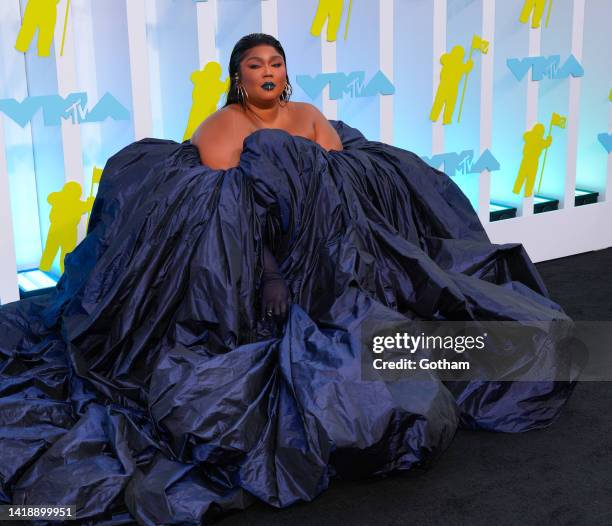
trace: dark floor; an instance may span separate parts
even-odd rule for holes
[[[520,434],[505,434],[459,431],[452,444],[435,465],[426,471],[419,470],[381,480],[354,482],[336,482],[315,501],[279,510],[260,504],[220,520],[219,526],[329,525],[340,526],[378,525],[528,525],[612,525],[612,382],[584,382],[579,384],[561,417],[548,429]],[[612,320],[612,248],[537,264],[553,298],[576,320]]]

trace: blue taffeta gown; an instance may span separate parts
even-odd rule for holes
[[[278,507],[313,499],[329,485],[331,477],[373,476],[425,464],[446,448],[458,427],[516,432],[546,426],[556,417],[572,390],[573,382],[485,382],[443,383],[432,373],[429,381],[366,381],[361,376],[358,328],[365,320],[562,320],[568,317],[549,297],[541,279],[520,244],[492,245],[465,196],[451,180],[407,151],[365,139],[356,129],[334,122],[346,149],[329,153],[311,141],[272,129],[258,131],[246,138],[239,166],[225,171],[202,166],[195,146],[151,139],[132,144],[107,161],[86,239],[66,259],[66,271],[55,292],[0,308],[0,503],[74,504],[83,524],[198,524],[225,510],[245,507],[256,498]],[[273,330],[260,321],[259,290],[264,243],[274,251],[294,300],[286,324]],[[534,356],[533,368],[552,363]]]

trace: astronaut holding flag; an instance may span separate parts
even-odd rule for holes
[[[513,193],[519,194],[524,184],[525,186],[524,197],[530,197],[533,193],[539,165],[539,159],[543,150],[545,152],[537,191],[540,191],[548,150],[552,143],[552,127],[555,126],[565,129],[566,125],[566,118],[558,114],[553,112],[549,128],[548,136],[544,140],[544,134],[545,130],[544,125],[540,123],[536,123],[530,131],[525,132],[524,137],[523,157],[520,164],[519,173],[514,184]]]
[[[549,128],[548,137],[552,139],[552,127],[555,126],[565,130],[566,126],[567,118],[558,114],[553,112],[550,123]],[[544,156],[544,158],[538,186],[538,193],[540,190],[545,166],[548,152],[548,148],[547,146]]]
[[[479,51],[485,55],[488,51],[489,42],[474,34],[468,60],[464,64],[463,59],[465,52],[463,47],[459,45],[454,46],[451,52],[443,54],[440,60],[442,67],[440,73],[440,80],[434,101],[430,113],[430,120],[436,123],[444,107],[443,120],[443,125],[450,124],[453,116],[458,95],[460,82],[465,74],[465,77],[459,112],[458,122],[460,121],[463,102],[467,84],[467,80],[469,73],[473,67],[472,55],[474,50]]]

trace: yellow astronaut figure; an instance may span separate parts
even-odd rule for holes
[[[230,81],[229,76],[225,81],[221,81],[222,69],[221,65],[217,62],[212,61],[207,63],[201,71],[199,70],[193,72],[190,78],[194,86],[192,93],[192,105],[188,122],[187,127],[184,134],[183,141],[190,139],[198,126],[202,122],[210,115],[216,111],[221,96],[229,89]]]
[[[533,12],[531,28],[539,28],[540,26],[541,20],[547,0],[525,0],[525,3],[522,9],[519,20],[522,24],[528,23],[530,16]]]
[[[320,36],[325,21],[327,20],[327,25],[326,38],[329,42],[337,40],[337,32],[341,21],[343,9],[343,0],[319,0],[318,7],[310,29],[311,36]]]
[[[29,0],[24,12],[22,24],[15,43],[15,48],[19,51],[25,53],[29,48],[37,28],[39,32],[37,45],[38,49],[38,56],[49,56],[54,34],[57,16],[56,7],[60,0]]]
[[[453,47],[450,53],[443,54],[440,60],[442,66],[440,74],[440,81],[430,115],[430,120],[434,122],[438,120],[438,118],[444,106],[443,124],[451,124],[459,90],[459,86],[463,76],[473,69],[473,60],[471,59],[464,63],[463,60],[465,52],[463,46],[457,45]]]
[[[519,194],[524,183],[525,189],[524,197],[532,196],[539,166],[539,161],[542,151],[550,146],[552,142],[552,136],[550,135],[544,140],[545,129],[544,124],[536,123],[531,130],[526,132],[523,136],[524,140],[523,156],[519,170],[513,189],[513,193]]]
[[[50,216],[51,222],[39,268],[44,271],[49,271],[57,253],[60,249],[60,269],[63,274],[65,255],[69,253],[76,247],[78,234],[78,226],[82,215],[91,210],[95,197],[90,197],[85,201],[81,201],[82,190],[81,185],[75,182],[67,182],[61,191],[51,193],[46,200],[52,205]]]

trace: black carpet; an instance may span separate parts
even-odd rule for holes
[[[383,479],[349,482],[337,481],[315,501],[280,510],[258,503],[245,511],[228,516],[219,522],[219,526],[378,525],[539,525],[612,525],[612,382],[581,382],[577,387],[560,418],[548,429],[519,434],[459,431],[449,449],[427,470],[417,470]],[[537,264],[552,296],[574,320],[612,320],[612,248]]]

